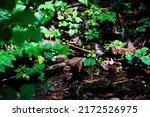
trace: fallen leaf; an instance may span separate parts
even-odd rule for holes
[[[83,59],[79,57],[75,57],[69,60],[64,61],[64,63],[66,63],[69,67],[70,65],[71,69],[76,70],[74,71],[80,72],[82,67],[83,61]]]

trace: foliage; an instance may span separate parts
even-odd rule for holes
[[[31,100],[36,99],[35,94],[34,96],[35,92],[35,86],[32,84],[25,84],[27,85],[23,85],[19,88],[19,92],[18,92],[14,89],[10,87],[2,87],[0,90],[0,94],[2,95],[2,99],[9,100],[21,99],[22,100]]]
[[[87,7],[88,5],[88,0],[80,0],[78,1],[86,5]]]
[[[87,40],[93,40],[95,38],[99,38],[100,37],[100,33],[98,32],[96,28],[91,29],[93,30],[88,30],[88,31],[84,33],[87,37]]]
[[[59,55],[65,55],[69,58],[76,56],[86,56],[83,62],[84,66],[95,68],[93,67],[98,61],[97,65],[112,71],[108,69],[117,69],[125,65],[121,60],[127,60],[128,64],[136,65],[140,64],[150,65],[149,46],[148,36],[150,21],[148,12],[149,11],[149,5],[146,4],[145,1],[138,1],[138,6],[134,6],[130,0],[126,2],[122,0],[112,1],[108,4],[108,1],[88,0],[69,1],[69,3],[80,3],[78,4],[69,4],[66,2],[59,0],[47,1],[49,0],[1,0],[0,3],[0,75],[2,75],[1,80],[5,79],[5,77],[11,77],[11,74],[15,76],[17,80],[22,78],[30,82],[34,78],[39,80],[43,82],[46,76],[45,71],[52,65],[56,63],[55,57]],[[30,85],[24,85],[17,89],[13,89],[12,87],[2,87],[0,90],[0,97],[2,94],[2,99],[34,99],[35,87],[29,84]],[[144,37],[145,41],[142,46],[142,48],[136,47],[134,48],[139,48],[133,52],[130,48],[126,48],[127,43],[125,42],[127,38],[136,39],[139,35],[143,38]],[[119,46],[124,49],[123,53],[122,58],[118,55],[113,58],[112,55],[108,55],[111,50],[109,49],[115,46]],[[40,87],[42,89],[48,91],[53,84],[54,83],[50,81]],[[45,41],[45,39],[49,41],[44,44],[40,41]],[[105,53],[102,55],[97,55],[100,53]],[[144,81],[140,82],[145,85]],[[146,12],[146,15],[142,14]],[[102,3],[106,5],[100,4]],[[107,42],[111,42],[107,44]]]
[[[134,52],[136,53],[128,52],[127,52],[122,56],[126,56],[125,57],[128,61],[128,63],[132,64],[133,63],[133,59],[136,58],[142,61],[144,64],[149,65],[150,65],[150,58],[148,54],[147,56],[148,52],[148,48],[146,47],[142,47],[144,48],[138,49]]]
[[[96,62],[94,58],[86,58],[84,61],[84,65],[87,66],[92,66],[96,64]]]
[[[118,46],[123,47],[127,44],[123,42],[118,40],[116,40],[112,42],[109,44],[105,44],[106,51],[107,50],[108,50],[113,47],[116,46]]]

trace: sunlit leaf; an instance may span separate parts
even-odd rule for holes
[[[39,64],[43,64],[43,63],[45,60],[45,58],[41,56],[38,56],[38,62]]]
[[[150,65],[150,57],[148,56],[142,56],[141,58],[142,62],[146,64],[146,65]]]

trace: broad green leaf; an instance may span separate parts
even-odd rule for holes
[[[76,29],[70,29],[69,32],[69,36],[71,36],[71,37],[77,32]]]
[[[42,40],[42,32],[41,34],[40,29],[28,29],[26,33],[27,39],[29,39],[33,41],[37,42]]]
[[[5,68],[1,63],[0,65],[0,72],[6,73],[5,72]]]
[[[34,15],[31,11],[20,11],[22,12],[18,12],[12,16],[10,20],[8,20],[8,23],[18,25],[24,25],[33,24],[33,23],[38,21]]]
[[[0,0],[0,8],[8,10],[13,10],[14,7],[15,9],[16,4],[16,0]]]
[[[15,8],[13,9],[12,14],[19,12],[24,11],[26,7],[25,5],[21,5],[17,4]]]
[[[44,46],[45,51],[46,50],[48,50],[52,49],[52,44],[50,43],[46,43]]]
[[[14,28],[12,33],[12,37],[13,41],[16,45],[20,45],[24,43],[26,39],[30,39],[30,40],[34,41],[38,42],[36,41],[41,41],[42,39],[42,35],[39,29],[28,29]]]
[[[38,56],[38,62],[39,64],[43,64],[43,63],[45,60],[45,58],[41,56]]]
[[[3,65],[9,67],[13,67],[12,62],[9,58],[5,58],[7,59],[3,62]]]
[[[130,61],[133,59],[133,53],[131,52],[126,52],[125,54],[125,58]]]
[[[8,59],[12,60],[16,60],[16,57],[12,54],[11,54],[7,56],[10,58]]]
[[[43,20],[45,15],[43,11],[37,11],[39,12],[35,12],[34,15],[39,22]]]
[[[4,87],[0,89],[2,96],[3,99],[8,100],[13,100],[17,99],[16,91],[12,88],[10,87]]]
[[[33,99],[34,97],[35,90],[35,86],[32,84],[25,84],[27,85],[23,85],[20,89],[20,99],[25,100]]]
[[[150,57],[148,56],[143,56],[139,59],[143,60],[141,61],[147,65],[150,65]]]
[[[57,51],[62,51],[63,47],[61,44],[55,44],[53,47],[54,50]]]
[[[47,53],[44,53],[44,57],[49,60],[51,60],[53,58],[53,54],[49,52],[45,52]]]

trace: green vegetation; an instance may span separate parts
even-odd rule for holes
[[[66,0],[55,0],[51,1],[45,0],[1,0],[0,3],[0,76],[1,74],[0,83],[0,99],[36,99],[36,91],[40,89],[48,92],[50,88],[55,86],[57,80],[52,79],[52,81],[46,78],[52,77],[63,69],[66,78],[62,81],[68,85],[77,79],[77,77],[83,76],[78,82],[82,82],[86,79],[91,80],[90,83],[94,80],[94,76],[99,77],[101,72],[105,72],[106,76],[105,83],[100,84],[109,86],[99,86],[104,88],[112,87],[114,88],[113,92],[119,89],[114,89],[121,86],[115,86],[113,85],[118,81],[118,77],[122,80],[127,79],[122,75],[125,71],[127,77],[129,68],[130,67],[137,66],[134,68],[141,68],[141,71],[145,73],[143,77],[147,77],[149,72],[147,72],[150,64],[150,55],[149,50],[150,40],[149,42],[150,21],[148,12],[150,7],[146,2],[138,1],[136,6],[132,0],[127,2],[120,0],[116,1],[112,1],[112,3],[108,3],[108,1],[90,0],[79,0],[74,2]],[[59,64],[64,62],[67,67],[71,67],[66,70],[65,68],[54,71],[50,71],[51,67]],[[24,82],[15,87],[10,85],[7,86],[7,82],[11,82],[12,78],[16,82]],[[140,79],[140,85],[147,87],[148,81]],[[75,93],[80,97],[84,97],[88,98],[88,95],[84,91],[83,94]],[[71,81],[69,80],[69,76],[67,71],[68,69],[72,72]],[[93,86],[98,84],[89,84],[91,90],[98,86]],[[43,84],[41,86],[35,87],[37,81]],[[122,89],[127,91],[128,88],[121,85]],[[56,60],[61,58],[63,56],[62,61]],[[76,76],[76,72],[80,73]],[[88,75],[84,77],[84,73]],[[72,60],[71,63],[67,61]],[[86,90],[86,87],[82,90]]]

